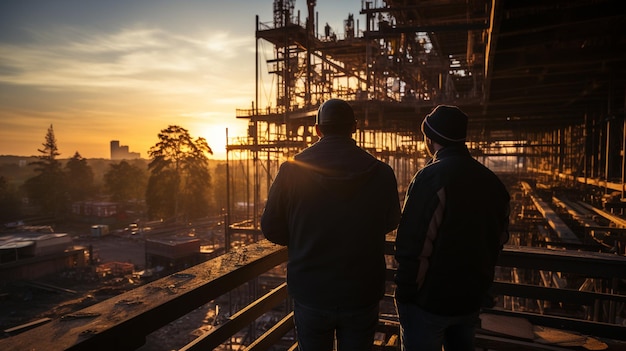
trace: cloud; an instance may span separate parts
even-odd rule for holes
[[[0,83],[37,86],[43,89],[71,89],[78,90],[108,88],[128,89],[157,94],[198,94],[215,89],[215,80],[223,84],[229,81],[239,81],[252,78],[241,74],[251,74],[253,67],[238,72],[225,68],[235,60],[247,60],[240,55],[255,41],[247,37],[233,37],[227,32],[219,32],[203,37],[187,37],[153,28],[127,28],[111,34],[88,33],[72,28],[63,28],[54,34],[54,38],[66,38],[65,41],[45,41],[47,35],[43,33],[35,34],[39,42],[22,45],[12,44],[0,44],[0,53],[3,63],[0,67]]]
[[[223,136],[227,126],[231,136],[246,135],[247,120],[235,118],[236,110],[250,108],[250,101],[255,98],[255,14],[262,21],[272,21],[272,2],[241,0],[218,2],[199,0],[171,1],[167,0],[99,1],[66,0],[60,1],[29,0],[19,1],[0,1],[0,139],[4,141],[1,153],[30,154],[42,143],[48,125],[53,124],[64,154],[70,156],[76,148],[86,157],[101,156],[108,157],[108,141],[118,138],[135,150],[144,153],[155,141],[157,132],[171,123],[195,129],[195,134]],[[266,66],[261,64],[261,99],[272,100],[274,81],[267,74]],[[261,40],[261,62],[273,58],[273,45]],[[331,3],[333,14],[346,4]]]
[[[40,130],[53,122],[63,143],[80,146],[81,155],[105,154],[108,140],[118,138],[123,139],[144,154],[160,128],[175,123],[203,126],[210,122],[240,124],[234,117],[236,108],[249,105],[250,98],[254,93],[254,56],[248,49],[254,45],[254,38],[248,34],[239,36],[227,31],[198,31],[188,35],[165,30],[152,26],[134,25],[107,32],[98,32],[88,28],[64,26],[38,31],[29,29],[29,40],[21,42],[0,42],[0,100],[3,106],[0,110],[0,135],[16,147],[31,149],[38,146],[42,137]],[[205,116],[191,122],[186,117],[196,113]],[[84,148],[88,140],[94,145],[91,150]],[[7,149],[2,152],[15,152]]]

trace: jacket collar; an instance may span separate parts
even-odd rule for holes
[[[456,144],[452,145],[449,145],[439,150],[434,154],[433,158],[433,162],[449,157],[454,156],[465,155],[470,156],[469,150],[465,144]]]

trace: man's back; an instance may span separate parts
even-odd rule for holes
[[[409,192],[408,197],[417,197],[408,201],[405,210],[408,216],[416,216],[429,223],[437,210],[433,206],[431,209],[413,210],[417,205],[429,207],[429,201],[437,201],[437,208],[442,208],[441,219],[435,233],[428,234],[432,240],[432,249],[423,282],[418,294],[413,297],[424,309],[439,314],[450,315],[469,312],[477,309],[482,301],[486,290],[493,278],[493,268],[506,234],[509,196],[505,187],[495,174],[471,157],[465,146],[450,146],[438,152],[433,162],[418,173],[415,188]],[[396,253],[402,262],[405,255],[414,255],[403,250],[423,243],[408,244],[407,241],[423,241],[425,237],[408,235],[406,229],[427,232],[426,224],[411,224],[404,220],[400,227]],[[415,273],[399,271],[399,279],[405,280],[404,275],[410,276]]]
[[[314,306],[360,306],[373,303],[381,298],[384,292],[384,246],[385,234],[395,228],[399,217],[399,205],[395,175],[389,166],[379,161],[356,145],[354,139],[329,135],[291,160],[282,164],[271,191],[280,191],[288,205],[275,201],[267,204],[261,223],[263,232],[269,240],[289,246],[288,281],[290,293],[301,302]],[[277,227],[276,223],[286,223],[286,227]]]
[[[385,278],[384,242],[386,233],[395,229],[400,217],[400,207],[395,176],[391,168],[357,146],[351,136],[356,130],[357,123],[353,109],[345,100],[331,99],[324,102],[317,110],[315,129],[321,140],[294,157],[293,161],[283,163],[272,185],[261,221],[261,230],[268,240],[288,247],[287,283],[289,292],[294,301],[294,319],[299,350],[332,350],[335,343],[338,351],[371,349],[378,321],[379,303],[384,294]]]
[[[502,182],[488,169],[471,157],[466,145],[468,116],[456,106],[439,105],[423,118],[421,127],[426,148],[433,159],[415,175],[408,190],[396,238],[396,254],[397,267],[395,300],[401,327],[402,350],[441,350],[442,346],[447,350],[473,350],[475,330],[480,308],[484,301],[493,278],[495,264],[503,243],[508,239],[509,194]]]

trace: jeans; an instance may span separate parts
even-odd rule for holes
[[[467,315],[451,316],[435,315],[424,310],[415,304],[403,303],[396,301],[396,306],[401,327],[400,331],[402,351],[441,351],[443,344],[445,351],[475,351],[474,342],[475,330],[479,322],[478,311]]]
[[[294,300],[294,318],[299,351],[332,351],[335,339],[337,343],[337,351],[363,351],[372,349],[376,327],[378,323],[379,304],[353,309],[345,309],[341,307],[329,309],[322,309],[306,306]]]

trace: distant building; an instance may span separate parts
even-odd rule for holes
[[[202,261],[202,256],[200,253],[200,240],[196,238],[180,237],[170,237],[166,238],[150,238],[145,241],[146,255],[146,267],[149,268],[160,266],[170,269],[180,269],[189,267]]]
[[[140,158],[140,154],[136,152],[129,152],[129,147],[125,145],[120,145],[120,142],[117,140],[112,140],[110,143],[111,160],[137,159]]]
[[[119,208],[119,204],[115,202],[93,201],[86,201],[82,202],[74,202],[71,207],[73,219],[81,222],[88,223],[106,225],[113,225],[126,219],[127,213]]]
[[[91,201],[86,201],[84,202],[74,202],[72,205],[72,213],[76,215],[83,216],[91,216],[101,218],[111,217],[116,215],[118,212],[118,204],[114,202],[107,202],[99,201],[95,202]]]
[[[86,266],[86,248],[74,246],[72,237],[65,233],[55,233],[50,226],[20,226],[0,236],[0,281],[5,282],[37,279],[46,275],[60,272],[67,269]]]

